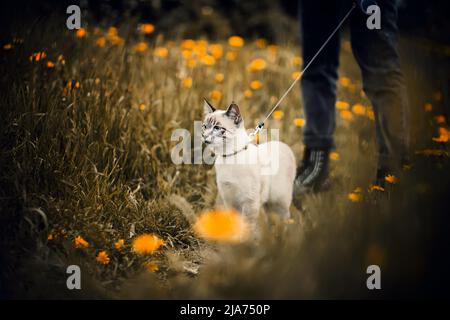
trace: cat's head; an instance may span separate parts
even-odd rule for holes
[[[210,144],[214,146],[222,145],[227,140],[232,139],[244,130],[245,132],[244,123],[238,105],[233,102],[230,105],[226,110],[218,110],[205,99],[204,102],[204,118],[202,126],[202,141],[206,144]]]

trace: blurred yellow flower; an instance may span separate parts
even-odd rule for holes
[[[237,56],[236,52],[230,51],[228,52],[227,52],[226,56],[226,60],[229,61],[235,61],[237,57]]]
[[[136,52],[142,52],[146,51],[146,50],[148,46],[146,42],[142,41],[143,42],[138,42],[135,46],[134,44],[133,50]]]
[[[433,110],[433,107],[431,103],[425,103],[424,106],[424,110],[425,112],[429,112]]]
[[[158,265],[154,262],[151,261],[144,263],[144,266],[148,271],[153,273],[154,272],[158,271],[159,269]]]
[[[352,109],[353,113],[357,114],[358,115],[364,115],[366,110],[365,106],[362,105],[358,103],[354,105],[353,105]]]
[[[188,77],[182,80],[182,86],[185,88],[191,88],[193,83],[193,79],[190,77]]]
[[[330,152],[329,156],[330,160],[334,161],[338,161],[340,160],[340,156],[339,153],[338,153],[334,151],[332,152]]]
[[[378,185],[371,185],[370,188],[371,191],[382,191],[382,192],[386,190],[382,187]]]
[[[296,71],[294,72],[293,72],[291,76],[293,80],[296,80],[299,76],[300,78],[301,73],[300,71]]]
[[[107,33],[108,37],[112,37],[117,35],[118,31],[117,28],[112,26],[113,27],[109,27]]]
[[[115,36],[108,37],[108,38],[113,45],[120,46],[124,44],[124,39],[117,35],[113,35]]]
[[[213,56],[209,55],[205,55],[201,57],[200,60],[203,64],[210,66],[215,64],[215,58]]]
[[[121,249],[124,245],[124,239],[118,239],[120,240],[116,241],[114,245],[117,250]]]
[[[353,119],[353,115],[351,111],[347,110],[341,110],[340,113],[341,118],[345,120],[351,120]]]
[[[190,50],[184,49],[186,50],[182,50],[182,55],[185,60],[191,59],[193,55],[192,51]]]
[[[397,178],[393,175],[386,175],[385,177],[385,181],[391,184],[395,184],[397,182]]]
[[[221,99],[222,95],[222,93],[218,90],[213,90],[212,92],[211,90],[210,97],[211,99],[217,101]]]
[[[267,44],[267,40],[263,38],[260,38],[256,40],[255,43],[257,47],[262,49],[266,48]]]
[[[347,87],[349,86],[351,82],[350,78],[346,77],[342,77],[340,78],[339,79],[339,84],[343,87]]]
[[[155,28],[153,24],[149,23],[145,23],[141,25],[139,31],[140,29],[140,33],[145,34],[150,34],[154,32]]]
[[[337,109],[341,110],[345,110],[349,109],[349,103],[347,102],[338,100],[335,105]]]
[[[357,202],[361,201],[361,197],[362,198],[360,194],[359,193],[351,192],[353,193],[349,193],[347,197],[348,197],[348,199],[352,202]]]
[[[265,69],[267,64],[265,60],[260,58],[259,58],[252,60],[249,65],[249,69],[252,73],[253,72]]]
[[[168,49],[164,47],[156,47],[153,52],[155,56],[160,57],[166,57],[168,54]]]
[[[84,239],[80,236],[78,236],[74,239],[74,243],[76,247],[82,247],[86,248],[89,247],[89,243]]]
[[[96,259],[97,262],[104,265],[108,264],[110,261],[110,259],[106,251],[100,251],[97,256]]]
[[[306,122],[305,119],[301,118],[295,118],[294,121],[294,125],[298,127],[302,127],[304,126]]]
[[[54,239],[54,238],[53,234],[48,234],[47,239],[49,241],[55,240]]]
[[[437,124],[445,124],[446,122],[446,117],[443,115],[437,115],[436,117],[435,115],[435,120]]]
[[[215,78],[215,81],[219,83],[223,82],[224,78],[224,74],[222,73],[217,73],[214,78]]]
[[[187,40],[183,40],[181,44],[181,48],[184,49],[189,49],[189,50],[193,49],[195,45],[195,41],[191,39],[185,39]]]
[[[48,63],[46,64],[47,68],[51,69],[55,67],[55,64],[51,61],[50,60],[46,62]]]
[[[296,56],[292,59],[292,63],[296,66],[298,66],[302,64],[303,62],[302,58],[300,56]]]
[[[253,96],[253,92],[251,90],[247,89],[244,91],[244,94],[245,98],[251,98]]]
[[[375,120],[375,116],[374,112],[372,108],[368,108],[367,111],[367,116],[370,120],[374,121]]]
[[[433,141],[438,142],[448,142],[449,140],[450,135],[450,131],[449,131],[445,128],[444,127],[440,127],[439,130],[439,137],[435,138],[434,136],[432,139]]]
[[[238,36],[230,36],[228,40],[229,45],[233,47],[242,47],[244,44],[244,39],[242,37]]]
[[[106,44],[106,38],[102,36],[102,37],[97,38],[96,43],[96,45],[100,47],[104,47]]]
[[[4,44],[3,47],[4,50],[9,50],[13,48],[11,47],[13,47],[11,43],[6,43],[8,44]]]
[[[139,104],[139,110],[144,111],[146,109],[146,105],[144,103],[140,103],[142,104]]]
[[[272,114],[274,119],[277,120],[281,120],[283,118],[284,114],[284,112],[280,110],[277,110],[272,113],[274,114]]]
[[[223,53],[223,49],[222,45],[218,44],[211,44],[209,47],[209,51],[214,58],[216,59],[220,59],[222,57]]]
[[[248,233],[248,227],[244,217],[234,210],[218,209],[207,211],[201,214],[195,223],[194,229],[198,235],[209,240],[220,242],[238,242],[244,240]]]
[[[76,37],[78,38],[82,38],[86,37],[87,33],[86,29],[82,27],[76,31]]]
[[[137,236],[133,241],[132,245],[134,252],[138,253],[139,254],[146,254],[151,253],[157,250],[163,245],[165,244],[164,241],[159,238],[155,235],[151,234],[142,234],[144,235]]]
[[[195,59],[189,59],[187,62],[187,64],[188,68],[193,69],[196,65],[197,63]]]
[[[261,88],[262,86],[262,85],[261,81],[257,80],[253,80],[252,82],[251,80],[250,87],[253,90],[257,90]]]

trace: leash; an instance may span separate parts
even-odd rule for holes
[[[356,6],[357,5],[353,2],[352,6],[330,35],[325,41],[312,58],[297,77],[279,99],[275,105],[270,111],[264,119],[264,120],[258,123],[253,132],[249,135],[251,139],[255,139],[254,138],[258,132],[259,133],[264,127],[266,121],[279,106],[284,99],[292,89],[295,85],[302,77],[303,75],[312,63],[335,34],[340,28]],[[363,2],[365,1],[361,1],[361,3]]]

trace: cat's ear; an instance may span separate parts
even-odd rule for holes
[[[204,98],[204,114],[206,115],[210,113],[212,113],[217,110],[205,99],[207,98]]]
[[[233,102],[231,104],[226,111],[226,116],[233,120],[236,125],[238,125],[242,120],[242,118],[238,105]]]

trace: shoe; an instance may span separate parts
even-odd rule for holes
[[[296,177],[294,183],[294,198],[302,194],[310,192],[317,192],[324,189],[324,187],[329,184],[328,177],[329,149],[313,149],[305,148],[304,155],[301,163],[297,170]]]

